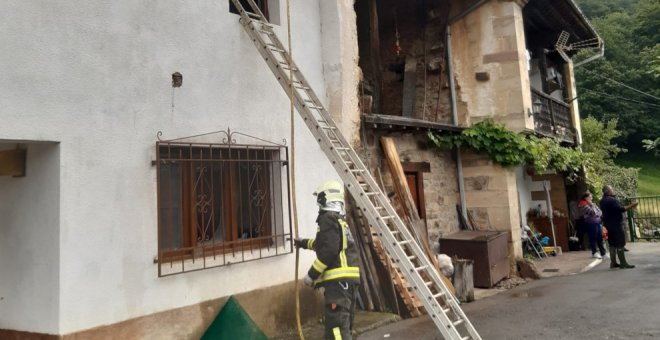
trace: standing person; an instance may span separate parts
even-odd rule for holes
[[[360,280],[358,253],[348,226],[344,219],[344,186],[336,181],[330,181],[321,185],[314,194],[317,198],[317,203],[320,208],[316,222],[318,227],[315,239],[294,239],[294,245],[299,248],[315,250],[317,258],[302,281],[308,286],[316,288],[323,287],[325,300],[324,312],[325,320],[325,339],[351,339],[351,333],[358,287]]]
[[[579,211],[582,218],[582,222],[588,235],[589,243],[592,253],[592,257],[600,259],[607,256],[603,240],[603,235],[601,221],[602,212],[593,202],[593,197],[591,193],[587,192],[582,196],[582,200],[578,204]],[[597,254],[597,246],[599,252]]]
[[[638,203],[633,203],[626,206],[622,206],[617,199],[613,188],[608,185],[603,188],[603,197],[600,203],[600,207],[603,213],[602,220],[608,232],[608,242],[610,246],[611,260],[610,268],[614,268],[618,267],[623,269],[632,268],[636,266],[628,264],[625,258],[625,234],[623,222],[623,212],[636,207]],[[616,260],[617,255],[619,259],[619,264]]]

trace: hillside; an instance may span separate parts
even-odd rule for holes
[[[641,196],[660,195],[660,158],[656,157],[653,157],[651,153],[632,153],[630,154],[624,154],[616,159],[616,163],[623,166],[639,168],[640,170],[639,174],[638,195]]]

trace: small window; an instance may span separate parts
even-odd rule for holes
[[[256,5],[266,18],[269,21],[269,16],[268,5],[267,0],[253,0]],[[252,13],[256,12],[250,5],[248,0],[239,0],[242,6],[247,12]],[[233,4],[232,0],[229,0],[229,9],[230,13],[239,14],[238,10]]]
[[[287,148],[260,145],[214,144],[200,144],[157,142],[158,198],[159,275],[163,276],[291,253],[290,241],[291,229],[289,222],[288,191],[288,164],[286,160]]]

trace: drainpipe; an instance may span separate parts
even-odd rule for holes
[[[464,11],[448,19],[448,21],[446,29],[445,42],[447,54],[447,69],[449,81],[452,116],[452,122],[454,126],[458,126],[458,118],[456,94],[455,81],[453,70],[453,62],[451,44],[451,32],[450,25],[461,19],[488,1],[489,0],[477,0]],[[468,221],[467,214],[467,209],[465,195],[464,178],[461,153],[460,148],[457,148],[455,154],[456,156],[459,193],[461,208],[461,213],[465,221]]]
[[[450,95],[451,100],[452,122],[453,126],[458,126],[458,118],[455,82],[453,71],[452,53],[451,46],[451,37],[450,26],[448,23],[446,30],[446,42],[445,42],[447,54],[447,69],[449,81]],[[464,178],[460,147],[458,147],[455,152],[457,167],[457,172],[459,193],[461,208],[461,213],[463,216],[464,221],[468,221],[465,195]]]

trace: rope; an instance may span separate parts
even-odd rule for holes
[[[290,0],[287,0],[286,4],[287,18],[288,52],[289,80],[290,113],[291,135],[291,181],[292,203],[293,214],[294,234],[295,238],[299,237],[298,219],[295,180],[295,143],[294,104],[293,71],[291,23],[290,6]],[[298,278],[298,274],[300,255],[300,250],[296,246],[296,254],[294,275],[295,307],[296,323],[299,339],[304,340],[301,322],[300,309],[300,287]]]

